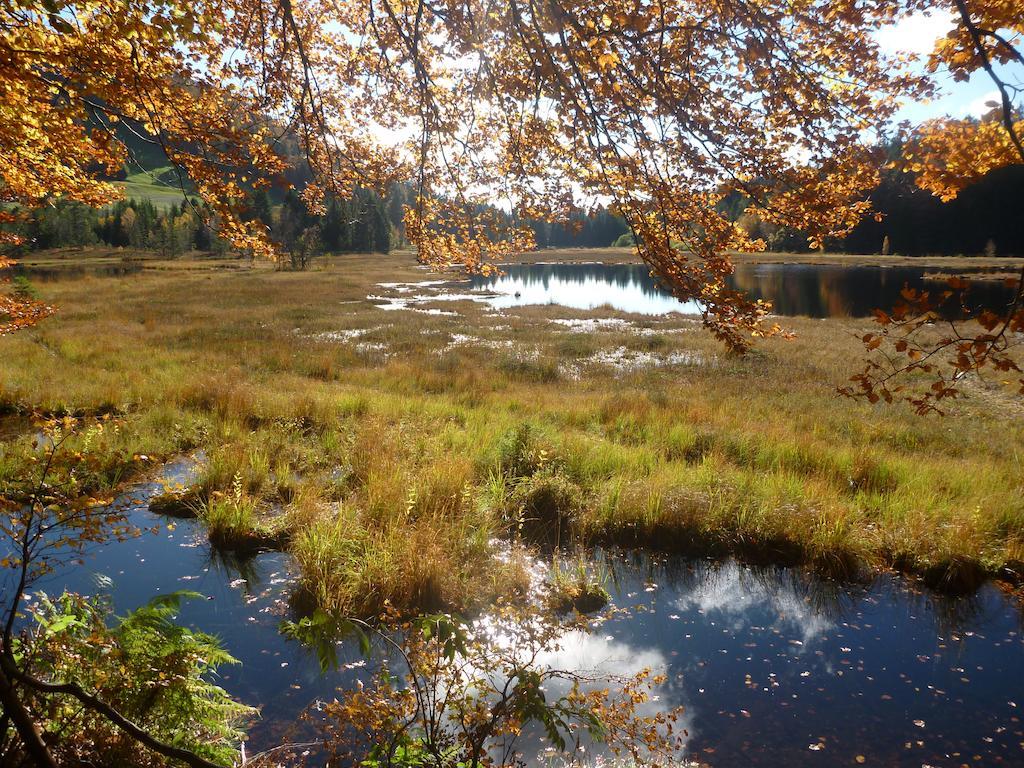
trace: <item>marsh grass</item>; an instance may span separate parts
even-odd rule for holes
[[[846,575],[875,566],[900,568],[948,589],[1015,572],[1024,556],[1024,432],[1015,401],[996,389],[955,404],[947,417],[923,419],[898,406],[871,406],[838,398],[834,391],[856,368],[865,321],[791,319],[797,340],[764,343],[744,359],[727,356],[686,317],[636,318],[609,310],[579,312],[555,306],[521,307],[495,316],[487,307],[469,302],[437,302],[459,316],[380,310],[364,297],[384,292],[376,283],[430,279],[407,256],[338,258],[304,274],[170,262],[125,278],[90,278],[39,285],[44,299],[60,306],[60,313],[37,328],[1,340],[0,409],[14,413],[117,413],[120,426],[96,444],[103,457],[81,487],[112,489],[162,460],[200,447],[207,455],[199,477],[185,492],[220,546],[258,543],[289,548],[297,560],[306,589],[322,604],[344,610],[374,610],[386,600],[400,605],[462,607],[524,586],[523,568],[494,542],[518,530],[561,542],[613,542],[795,562]],[[593,354],[626,346],[656,355],[690,352],[711,363],[622,371],[586,362]],[[9,489],[32,475],[31,434],[13,434],[0,440],[0,484]],[[550,321],[595,316],[634,322],[644,333],[615,328],[582,334]],[[458,335],[492,343],[449,344]],[[361,353],[361,341],[383,346]]]
[[[552,608],[559,613],[567,613],[573,611],[584,614],[596,612],[608,604],[611,598],[607,588],[610,578],[607,569],[601,560],[592,562],[582,551],[567,561],[556,552],[552,562],[548,599]]]
[[[148,503],[150,512],[168,517],[187,519],[198,517],[203,506],[203,501],[195,489],[187,487],[165,489],[150,499]]]

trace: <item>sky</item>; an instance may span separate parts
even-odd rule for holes
[[[954,117],[978,116],[990,110],[984,103],[999,97],[991,79],[983,72],[977,72],[967,83],[957,83],[947,76],[938,75],[938,80],[945,93],[928,103],[907,104],[899,113],[898,118],[917,122],[946,115]],[[918,13],[905,17],[897,23],[881,30],[877,36],[880,45],[886,53],[912,52],[924,57],[931,51],[937,39],[953,27],[952,14],[937,12],[930,15]],[[1024,74],[1019,67],[1014,71],[1009,68],[1002,68],[998,73],[1009,82],[1021,83]]]

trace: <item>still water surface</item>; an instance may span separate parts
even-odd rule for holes
[[[114,278],[140,274],[144,268],[141,264],[120,262],[116,263],[82,265],[70,260],[69,261],[51,266],[28,266],[17,264],[6,269],[0,269],[0,279],[7,279],[15,277],[24,277],[32,282],[49,283],[81,279],[87,277]]]
[[[937,272],[935,268],[852,266],[800,264],[738,265],[729,286],[746,291],[750,296],[771,301],[777,314],[786,316],[835,317],[861,317],[871,315],[875,308],[891,308],[896,304],[905,285],[920,289],[941,290],[944,286],[941,281],[925,280],[925,275]],[[678,301],[662,288],[644,264],[529,264],[504,266],[504,275],[472,277],[470,281],[472,289],[494,293],[483,300],[496,308],[541,304],[555,304],[581,309],[592,309],[606,305],[624,312],[654,315],[676,312],[692,315],[699,310],[695,303]],[[1000,280],[975,281],[969,296],[969,305],[996,308],[1006,305],[1013,293]]]
[[[989,585],[970,598],[952,599],[918,591],[896,576],[881,576],[869,585],[840,585],[787,568],[755,568],[732,561],[689,560],[626,552],[599,552],[593,555],[607,563],[614,606],[625,610],[590,635],[572,636],[550,660],[564,668],[628,674],[647,666],[668,676],[651,707],[685,706],[688,755],[714,766],[827,766],[856,764],[919,767],[1024,765],[1024,637],[1021,604]],[[280,620],[289,616],[295,573],[287,555],[270,551],[239,560],[214,556],[196,521],[170,521],[148,512],[146,499],[162,486],[155,482],[138,488],[126,502],[137,526],[159,526],[159,532],[92,550],[82,564],[40,586],[51,593],[65,586],[85,592],[97,592],[98,575],[121,613],[145,602],[154,595],[182,589],[199,591],[205,598],[185,603],[178,620],[216,635],[243,664],[224,669],[223,686],[247,703],[262,708],[262,718],[251,731],[250,752],[276,744],[306,706],[370,675],[355,647],[342,646],[341,658],[350,668],[323,676],[313,655],[277,632]],[[171,480],[188,480],[189,466],[185,461],[169,467]]]
[[[938,272],[937,268],[790,264],[740,264],[729,280],[730,287],[746,291],[751,297],[772,301],[775,314],[786,316],[835,317],[860,317],[872,315],[874,308],[891,308],[898,302],[903,286],[936,291],[945,287],[942,281],[924,278]],[[673,312],[696,314],[700,308],[693,302],[680,302],[663,289],[645,265],[587,263],[569,264],[537,264],[505,265],[503,275],[470,277],[469,284],[478,299],[498,309],[525,305],[554,304],[580,309],[592,309],[604,306],[631,313],[658,315]],[[124,277],[139,274],[144,268],[139,264],[123,263],[83,266],[70,261],[59,266],[27,267],[20,265],[0,272],[0,280],[20,275],[41,284],[88,277]],[[1013,292],[999,280],[981,280],[974,283],[967,302],[973,308],[985,307],[997,310],[1006,306]],[[960,269],[957,274],[990,271],[983,269]]]

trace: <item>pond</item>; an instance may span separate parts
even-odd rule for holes
[[[647,666],[668,676],[651,707],[685,706],[688,756],[711,765],[823,766],[859,764],[895,766],[1024,765],[1024,623],[1019,602],[988,585],[969,598],[949,598],[918,590],[902,579],[886,574],[865,585],[838,584],[792,569],[614,551],[592,553],[604,565],[614,606],[623,610],[590,635],[571,635],[553,658],[561,666],[627,675]],[[262,708],[262,717],[251,730],[250,752],[276,744],[302,711],[316,700],[368,677],[370,668],[354,646],[341,647],[342,670],[323,676],[312,653],[278,633],[279,621],[290,616],[295,577],[288,556],[270,551],[239,560],[214,556],[197,521],[161,519],[149,512],[147,499],[162,487],[156,482],[141,486],[123,500],[137,526],[158,526],[158,532],[94,549],[83,562],[39,586],[51,593],[65,586],[84,592],[109,591],[118,612],[136,607],[157,594],[188,588],[205,596],[184,604],[178,621],[217,635],[242,664],[224,669],[222,685],[245,702]],[[167,472],[172,480],[188,480],[189,464],[181,461]]]
[[[772,301],[775,314],[787,316],[834,317],[860,317],[872,315],[874,308],[891,308],[896,304],[905,285],[935,290],[943,287],[943,282],[925,278],[937,272],[934,268],[791,264],[740,264],[729,281],[731,287],[744,290],[752,297]],[[699,310],[694,302],[679,302],[661,287],[645,265],[583,263],[579,264],[529,264],[504,266],[502,275],[471,277],[470,284],[474,290],[489,292],[481,300],[498,309],[524,305],[555,304],[580,309],[591,309],[606,306],[625,312],[654,315],[676,312],[693,315]],[[978,280],[973,284],[968,301],[970,306],[996,308],[1006,305],[1013,293],[1001,280]],[[976,270],[957,270],[968,273]]]
[[[69,280],[76,280],[88,277],[122,277],[139,274],[143,269],[143,265],[136,263],[115,263],[82,265],[69,261],[68,263],[52,266],[28,266],[20,264],[4,269],[0,269],[0,280],[23,277],[32,282],[45,283],[61,282]]]

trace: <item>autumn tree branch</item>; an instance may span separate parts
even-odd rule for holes
[[[1018,154],[1022,162],[1024,162],[1024,143],[1017,132],[1013,117],[1013,107],[1006,83],[995,72],[989,53],[982,40],[982,32],[974,22],[967,5],[967,0],[954,0],[962,22],[970,35],[975,51],[981,62],[983,68],[996,86],[1001,98],[1001,112],[1002,124]],[[1002,39],[993,33],[989,33],[997,39]]]

